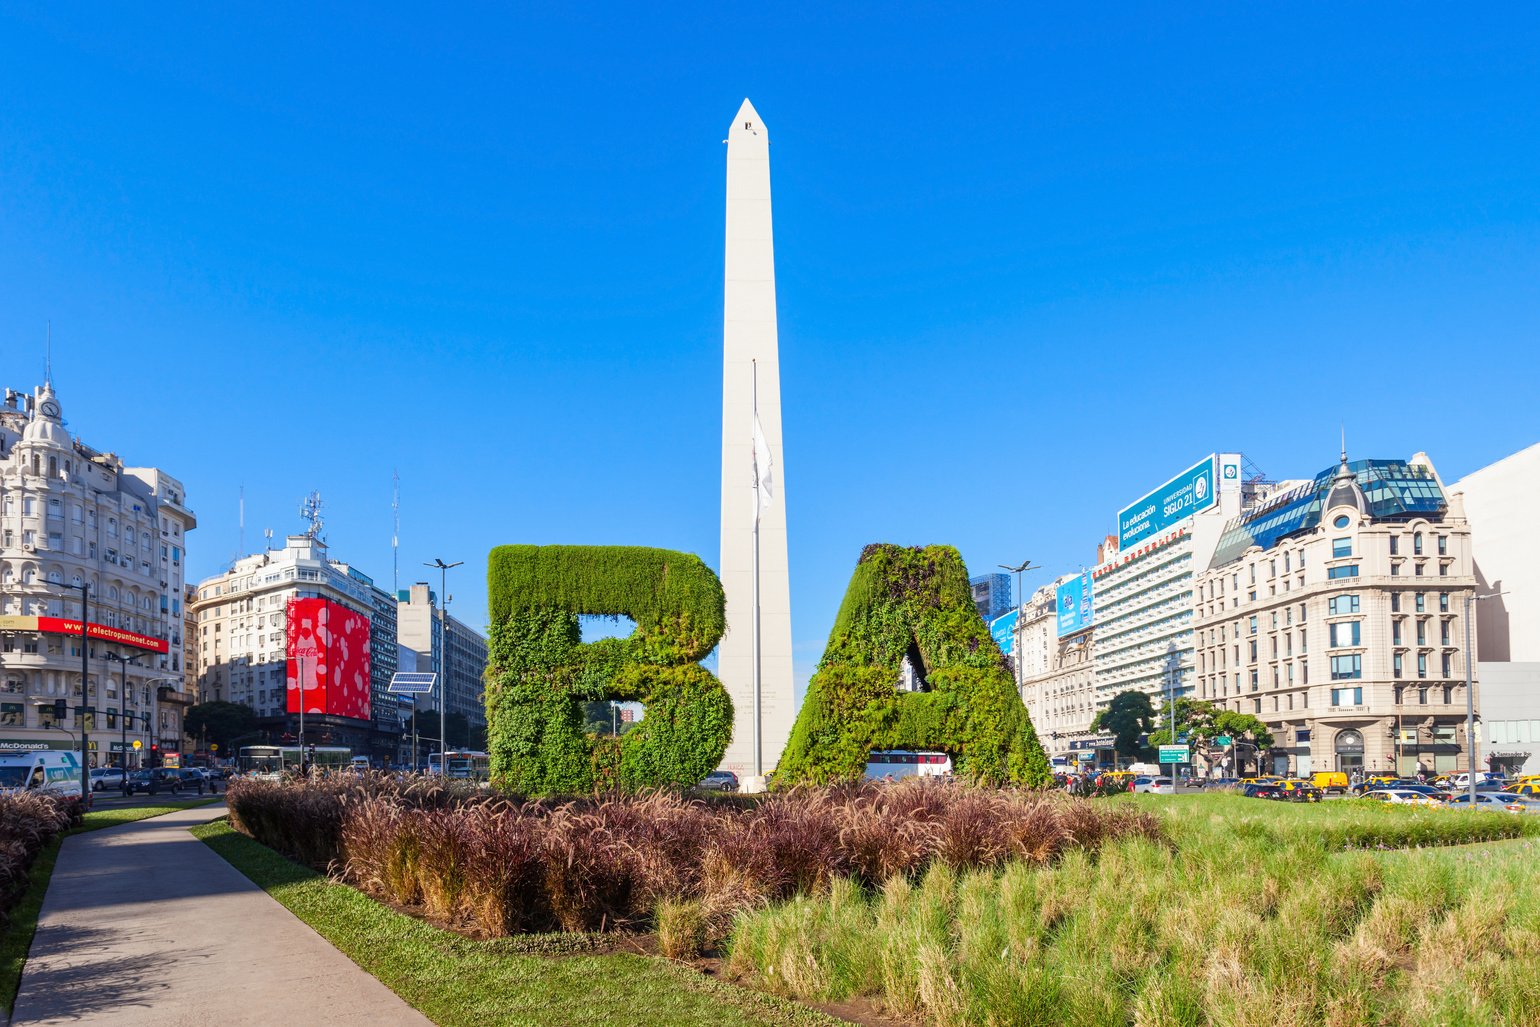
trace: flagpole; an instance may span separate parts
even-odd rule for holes
[[[761,510],[760,477],[756,439],[751,434],[751,450],[754,454],[754,505],[752,579],[753,602],[752,625],[753,748],[754,764],[754,776],[763,781],[761,730],[761,655],[760,594],[760,558],[759,531]],[[757,359],[751,362],[751,375],[753,426],[757,426]]]

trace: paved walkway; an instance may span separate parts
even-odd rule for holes
[[[346,957],[191,834],[187,828],[223,815],[223,803],[66,838],[47,892],[15,1008],[13,1025],[90,1024],[177,1027],[184,1025],[349,1025],[431,1027],[429,1021]]]

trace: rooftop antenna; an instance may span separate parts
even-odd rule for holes
[[[47,344],[45,370],[45,383],[51,390],[52,384],[51,357],[51,318],[47,322]]]
[[[245,556],[245,536],[244,532],[245,528],[244,505],[244,486],[242,485],[239,490],[239,523],[238,552],[240,556]]]
[[[272,545],[271,545],[274,533],[270,527],[264,530],[265,544],[265,550],[269,551],[272,549]]]
[[[301,517],[309,523],[306,536],[315,541],[324,543],[324,521],[320,511],[323,504],[320,493],[312,490],[303,501],[300,510]]]
[[[393,593],[399,593],[399,510],[400,500],[399,477],[398,471],[393,469],[393,499],[392,503],[393,515],[393,530],[392,539],[393,561]]]

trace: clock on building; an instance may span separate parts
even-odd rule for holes
[[[60,409],[57,403],[50,399],[43,401],[40,407],[40,411],[43,416],[51,418],[58,418]]]

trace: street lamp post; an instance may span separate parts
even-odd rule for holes
[[[129,665],[142,658],[142,653],[128,656],[108,652],[106,658],[115,660],[120,663],[122,673],[120,693],[120,704],[122,708],[119,715],[121,731],[120,753],[121,773],[121,788],[124,795],[128,795],[127,736],[127,727],[129,719],[128,708],[128,692],[127,673]]]
[[[1477,754],[1474,727],[1473,663],[1471,616],[1473,603],[1507,594],[1502,592],[1479,595],[1469,592],[1464,597],[1464,619],[1467,714],[1468,781],[1467,792],[1471,810],[1476,808]]]
[[[424,563],[425,566],[438,568],[441,572],[441,583],[439,611],[439,636],[440,666],[439,689],[440,725],[440,776],[446,775],[447,767],[446,763],[447,741],[446,723],[448,662],[447,641],[447,570],[463,565],[463,561],[447,563],[441,558],[437,558],[431,563]]]
[[[1015,575],[1015,586],[1017,613],[1017,620],[1014,626],[1014,659],[1016,674],[1016,681],[1019,692],[1023,683],[1022,656],[1020,643],[1022,620],[1024,612],[1024,596],[1022,592],[1022,575],[1025,571],[1041,569],[1041,567],[1032,565],[1032,561],[1028,560],[1017,566],[1000,564],[1000,568]]]

